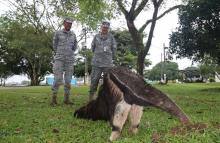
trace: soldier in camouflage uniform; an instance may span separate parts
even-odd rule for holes
[[[53,105],[57,104],[57,100],[56,99],[58,91],[60,85],[63,84],[63,72],[64,74],[64,103],[67,104],[72,104],[72,103],[69,98],[70,94],[71,85],[71,81],[73,73],[74,52],[76,50],[77,46],[77,42],[75,33],[70,30],[72,25],[72,19],[68,17],[64,19],[64,23],[63,24],[64,28],[63,29],[56,32],[53,39],[53,48],[55,53],[54,60],[53,68],[54,76],[54,82],[52,86],[52,99],[51,104]]]
[[[89,97],[90,101],[94,99],[95,99],[95,93],[97,89],[98,84],[102,73],[107,71],[109,68],[113,66],[113,58],[115,54],[116,50],[116,42],[112,34],[110,33],[109,32],[110,23],[106,21],[104,21],[103,23],[102,21],[101,29],[100,33],[96,34],[92,42],[91,47],[93,53],[92,64],[91,80],[90,89],[90,95]]]

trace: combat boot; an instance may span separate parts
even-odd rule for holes
[[[52,95],[51,106],[53,106],[57,105],[57,103],[56,96],[54,95]]]
[[[71,102],[69,98],[69,94],[66,94],[65,92],[64,97],[64,104],[68,104],[72,105],[74,103],[72,102]]]

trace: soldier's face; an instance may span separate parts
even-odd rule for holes
[[[64,21],[64,28],[66,31],[70,31],[71,27],[72,27],[72,23],[71,23]]]
[[[101,33],[103,34],[107,34],[109,29],[109,27],[103,26],[101,26]]]

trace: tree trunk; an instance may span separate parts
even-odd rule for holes
[[[30,86],[38,86],[40,82],[39,76],[36,71],[35,64],[31,64],[31,67],[29,71],[29,76],[31,80],[31,82]]]
[[[178,8],[182,6],[183,5],[179,5],[172,7],[165,11],[159,16],[157,16],[159,7],[160,7],[164,0],[151,0],[152,4],[153,2],[154,9],[152,17],[152,19],[147,20],[143,26],[138,30],[135,25],[134,22],[137,17],[141,11],[143,11],[148,2],[148,0],[143,0],[138,4],[137,0],[132,0],[131,6],[129,12],[126,7],[121,0],[115,0],[117,3],[119,7],[119,8],[124,15],[127,23],[127,26],[131,35],[134,46],[135,47],[137,52],[138,52],[137,65],[137,72],[141,75],[143,75],[144,68],[145,58],[149,51],[151,44],[155,27],[156,25],[156,21],[161,18],[166,14],[173,10]],[[147,34],[148,36],[147,41],[145,46],[143,46],[143,33],[145,29],[150,23],[151,25],[149,31]]]
[[[33,74],[30,76],[31,80],[31,86],[39,86],[40,82],[39,77],[36,73],[35,75],[33,71]]]
[[[144,55],[144,49],[143,38],[143,34],[138,31],[135,26],[133,21],[131,20],[129,20],[128,16],[127,19],[128,17],[127,21],[127,25],[132,38],[133,44],[138,54],[137,63],[137,68],[136,66],[137,72],[138,74],[143,75],[144,66],[145,56],[147,55]]]
[[[143,53],[144,52],[140,52],[138,53],[137,64],[137,73],[142,76],[143,76],[144,66],[145,57]]]

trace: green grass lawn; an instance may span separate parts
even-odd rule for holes
[[[60,87],[58,101],[60,105],[53,107],[49,106],[50,96],[50,87],[44,86],[42,87],[12,87],[0,88],[0,142],[3,143],[107,143],[111,132],[111,129],[109,123],[104,121],[93,121],[78,119],[73,116],[73,112],[78,108],[87,103],[88,99],[88,87],[73,87],[71,99],[76,104],[72,105],[63,105],[63,88]],[[176,118],[158,109],[150,107],[145,107],[138,134],[134,136],[129,134],[128,129],[130,124],[126,124],[122,132],[121,138],[116,143],[149,143],[153,142],[166,143],[220,143],[220,83],[204,84],[178,84],[158,85],[154,85],[169,95],[186,113],[194,123],[201,123],[203,127],[184,129]],[[179,130],[174,133],[176,126]]]

